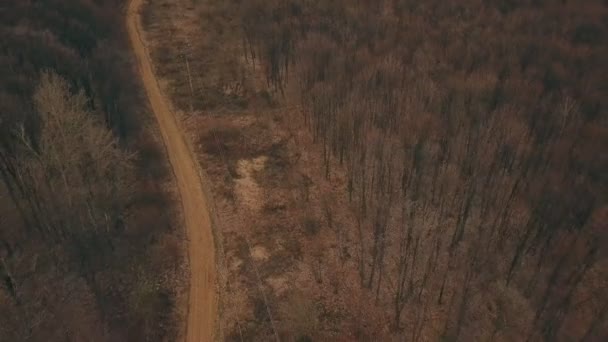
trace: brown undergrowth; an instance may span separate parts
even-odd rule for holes
[[[201,163],[209,177],[217,210],[218,224],[223,236],[225,256],[225,278],[222,294],[222,328],[226,340],[262,340],[274,338],[274,328],[281,339],[351,339],[367,336],[379,336],[389,330],[382,314],[373,304],[373,297],[360,289],[356,265],[357,250],[349,230],[356,225],[356,218],[350,213],[343,171],[337,166],[331,174],[332,182],[326,181],[318,145],[314,144],[298,107],[288,108],[280,105],[280,98],[266,87],[260,65],[252,65],[243,57],[242,46],[234,43],[238,37],[234,27],[222,19],[221,9],[204,7],[204,2],[194,5],[190,1],[170,0],[151,0],[144,13],[146,32],[149,41],[156,45],[152,52],[160,80],[176,105],[193,143],[197,146]],[[211,19],[201,23],[199,15]]]
[[[602,70],[602,25],[580,23],[583,12],[603,13],[592,0],[570,17],[566,7],[548,1],[536,4],[462,1],[447,6],[443,2],[389,1],[370,2],[312,1],[305,7],[295,1],[225,1],[151,0],[147,11],[148,33],[156,43],[155,60],[191,134],[212,184],[226,251],[222,322],[225,336],[232,340],[270,340],[276,334],[283,340],[526,340],[550,339],[562,332],[565,339],[605,335],[606,298],[605,229],[605,178],[598,172],[606,166],[605,154],[589,158],[606,144],[605,103],[597,91],[603,79],[591,70]],[[487,15],[474,17],[476,6]],[[571,59],[576,68],[565,68]]]

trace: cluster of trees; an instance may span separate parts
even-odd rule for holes
[[[173,286],[163,278],[176,272],[181,262],[180,249],[173,230],[165,193],[161,188],[165,175],[161,152],[147,132],[141,129],[143,107],[123,30],[122,7],[125,1],[52,0],[48,1],[19,1],[0,4],[0,195],[0,341],[84,341],[155,340],[175,334],[170,319],[173,307]]]
[[[326,177],[330,178],[332,165],[340,164],[347,170],[349,198],[358,205],[359,224],[351,233],[359,239],[359,267],[361,282],[391,314],[396,329],[416,341],[422,334],[467,340],[503,336],[513,339],[592,339],[606,336],[608,270],[606,266],[608,170],[608,100],[605,96],[608,48],[607,6],[601,1],[419,1],[415,0],[357,1],[340,0],[232,2],[240,22],[247,56],[264,64],[267,81],[279,92],[297,83],[308,127],[322,147]]]

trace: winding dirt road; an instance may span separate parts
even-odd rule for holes
[[[204,191],[196,160],[183,135],[177,120],[171,109],[169,100],[164,98],[153,70],[152,64],[141,33],[140,8],[143,0],[131,0],[127,13],[127,27],[132,47],[138,63],[140,73],[151,107],[158,122],[162,136],[177,183],[180,193],[188,239],[188,250],[190,265],[190,286],[188,302],[188,310],[185,341],[190,342],[213,341],[214,337],[217,315],[216,274],[215,263],[215,249],[210,216]]]

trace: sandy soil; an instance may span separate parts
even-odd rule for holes
[[[144,0],[131,0],[128,10],[127,21],[128,32],[142,79],[151,107],[158,122],[163,141],[167,151],[180,193],[188,239],[188,249],[190,272],[190,285],[186,333],[185,339],[190,342],[199,341],[214,341],[218,308],[218,300],[216,282],[215,249],[208,203],[203,187],[196,161],[173,112],[169,101],[164,98],[154,73],[148,52],[141,35],[140,8]]]

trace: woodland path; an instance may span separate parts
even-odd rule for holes
[[[142,32],[140,10],[143,0],[131,0],[127,12],[127,28],[133,51],[138,64],[140,76],[152,110],[156,118],[176,181],[180,196],[188,239],[188,251],[190,272],[186,330],[185,340],[189,342],[214,341],[218,307],[218,298],[216,290],[216,278],[215,249],[211,221],[208,204],[196,159],[171,108],[170,100],[164,97],[155,74]]]

